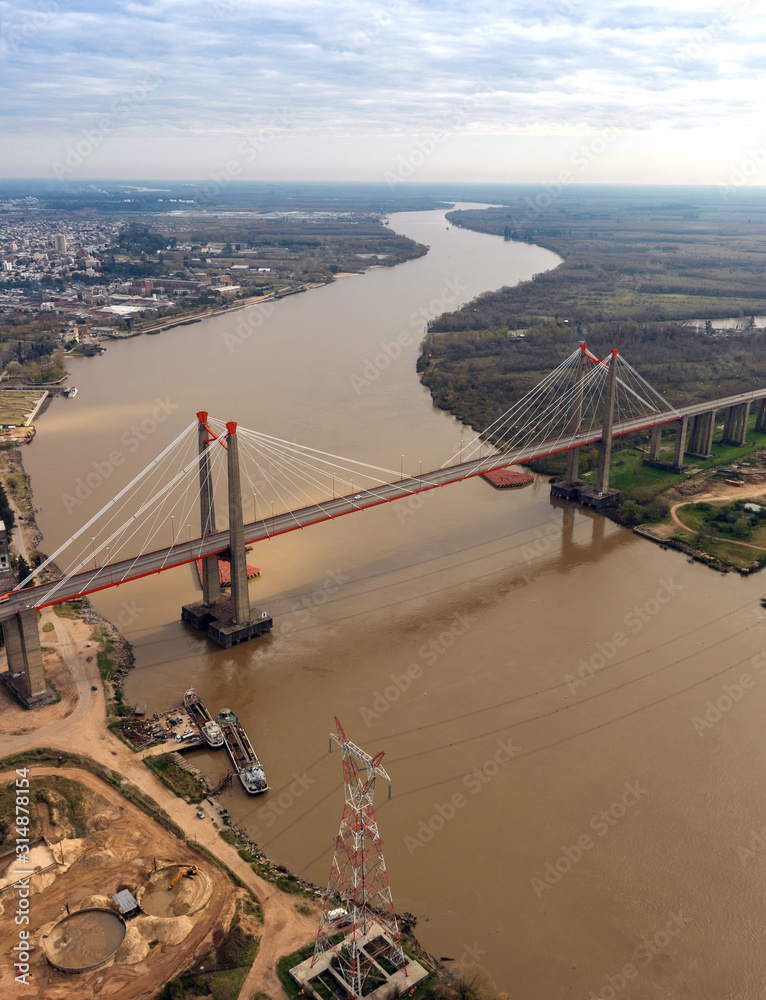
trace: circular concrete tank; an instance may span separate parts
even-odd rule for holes
[[[117,951],[125,938],[126,926],[122,916],[112,910],[100,908],[87,908],[65,916],[55,925],[43,939],[43,946],[47,960],[57,969],[67,972],[85,972],[97,969],[111,959]]]

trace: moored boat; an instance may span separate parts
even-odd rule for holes
[[[224,738],[222,729],[215,721],[211,720],[202,727],[202,733],[208,745],[212,748],[221,748],[224,744]]]
[[[246,791],[251,794],[260,794],[268,790],[268,785],[263,768],[257,760],[238,771],[239,777]]]
[[[236,714],[228,708],[223,707],[218,713],[217,720],[220,725],[227,724],[234,724],[238,722]]]
[[[183,702],[184,708],[187,709],[191,706],[198,704],[201,700],[200,697],[192,687],[185,692]]]

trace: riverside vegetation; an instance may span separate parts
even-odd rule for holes
[[[541,245],[563,256],[560,266],[515,286],[488,292],[454,312],[441,315],[429,323],[417,367],[436,404],[480,431],[534,386],[583,340],[600,356],[615,346],[672,404],[681,405],[766,385],[766,341],[761,325],[766,324],[766,288],[763,283],[763,253],[766,248],[766,195],[744,194],[729,206],[711,190],[577,188],[564,192],[558,199],[521,197],[502,207],[449,213],[452,224]],[[643,450],[649,434],[636,434],[615,442],[612,484],[624,493],[616,518],[627,524],[661,520],[669,514],[667,505],[656,497],[679,477],[643,465]],[[765,441],[751,430],[746,450],[716,444],[712,464],[733,461]],[[557,476],[564,470],[564,456],[553,456],[530,464],[535,471]],[[598,464],[597,448],[583,449],[582,468],[586,474]],[[726,330],[715,329],[714,320],[729,319]]]

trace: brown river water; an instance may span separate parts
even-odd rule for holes
[[[761,576],[718,575],[592,514],[550,500],[546,481],[538,477],[530,488],[503,493],[476,479],[257,544],[248,559],[263,571],[251,585],[251,600],[274,615],[270,636],[225,652],[179,624],[180,604],[199,598],[189,566],[96,595],[94,603],[135,644],[136,664],[125,685],[128,701],[147,701],[150,713],[173,707],[193,684],[213,714],[224,704],[239,714],[267,772],[271,788],[265,797],[249,798],[237,782],[221,799],[267,854],[323,886],[343,806],[340,755],[327,751],[337,714],[351,739],[372,753],[383,749],[393,788],[377,787],[377,814],[396,907],[419,915],[418,935],[432,954],[485,966],[514,1000],[677,997],[752,1000],[766,996],[766,952],[759,939],[766,882],[766,666]],[[26,455],[47,553],[79,527],[188,424],[198,409],[278,436],[390,468],[412,473],[444,463],[471,434],[433,405],[414,370],[425,317],[555,265],[556,256],[544,250],[448,227],[441,212],[394,215],[392,227],[432,247],[426,257],[285,299],[261,322],[252,310],[108,346],[105,357],[72,362],[78,397],[54,401]],[[214,778],[227,770],[222,753],[209,752],[196,760]],[[80,478],[91,483],[71,504]]]

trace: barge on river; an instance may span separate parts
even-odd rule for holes
[[[268,785],[263,768],[259,761],[244,729],[234,713],[230,709],[222,708],[218,715],[218,723],[222,731],[225,744],[233,765],[244,788],[250,794],[261,794],[268,790]]]
[[[223,733],[219,724],[213,720],[196,691],[192,687],[184,695],[184,707],[193,723],[198,727],[208,746],[214,749],[221,748],[224,744]]]

